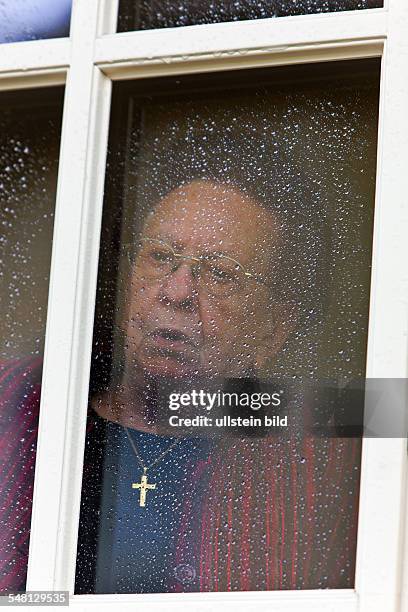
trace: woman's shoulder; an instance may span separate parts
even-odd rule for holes
[[[0,360],[0,408],[1,432],[6,430],[18,420],[20,423],[25,417],[30,416],[30,422],[35,421],[38,417],[40,399],[42,366],[43,361],[41,356],[30,356],[22,358],[6,359]]]

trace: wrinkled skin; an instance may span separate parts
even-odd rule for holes
[[[136,256],[132,273],[130,293],[125,323],[126,347],[126,361],[125,376],[130,384],[140,370],[155,375],[185,376],[191,374],[229,376],[238,376],[258,368],[280,348],[286,336],[282,323],[283,309],[274,303],[269,288],[253,279],[247,279],[240,291],[231,298],[219,299],[198,284],[192,273],[191,262],[184,262],[169,276],[153,281],[145,278],[141,258]],[[165,241],[183,255],[199,256],[221,252],[239,261],[247,270],[268,278],[273,271],[271,254],[280,241],[277,224],[272,214],[260,207],[256,201],[231,186],[200,180],[178,187],[161,200],[145,223],[142,235]]]

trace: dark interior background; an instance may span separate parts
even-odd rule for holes
[[[93,348],[91,387],[93,391],[110,386],[113,364],[121,359],[120,320],[128,289],[129,269],[123,246],[136,240],[145,216],[161,195],[184,180],[209,171],[221,178],[234,175],[247,182],[254,193],[277,202],[286,216],[288,246],[299,263],[292,279],[294,288],[299,281],[302,322],[270,372],[277,375],[332,379],[345,382],[365,374],[375,184],[379,81],[379,61],[369,60],[213,74],[146,80],[115,84],[113,95]]]
[[[2,339],[0,353],[1,359],[22,358],[32,355],[42,355],[44,344],[56,192],[64,89],[60,88],[45,88],[38,90],[5,92],[0,93],[0,321],[0,335]]]

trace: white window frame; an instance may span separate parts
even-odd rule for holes
[[[377,179],[367,365],[367,378],[407,378],[408,369],[408,275],[406,271],[408,258],[408,0],[385,0],[385,9],[377,9],[207,25],[161,30],[115,34],[118,0],[73,0],[71,38],[0,45],[0,90],[33,88],[66,83],[50,284],[27,589],[69,590],[71,606],[79,610],[133,610],[137,604],[147,611],[190,609],[199,611],[256,609],[265,611],[408,612],[408,567],[402,563],[408,556],[408,532],[405,514],[407,499],[407,462],[406,439],[367,439],[363,440],[362,473],[355,589],[303,591],[142,595],[73,595],[76,551],[94,312],[112,81],[191,73],[373,57],[382,58]]]

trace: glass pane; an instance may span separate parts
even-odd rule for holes
[[[36,91],[0,94],[0,217],[1,221],[0,244],[0,335],[2,339],[0,351],[0,499],[0,593],[25,589],[31,514],[42,365],[55,202],[62,109],[62,89]]]
[[[119,32],[194,25],[278,17],[377,8],[383,7],[383,0],[234,0],[181,0],[177,2],[142,0],[119,0],[119,11],[118,28]]]
[[[0,0],[0,43],[6,43],[33,40],[65,37],[69,36],[72,0]]]
[[[377,61],[163,79],[115,85],[103,220],[76,576],[76,593],[125,593],[340,588],[353,588],[357,526],[361,439],[328,427],[341,390],[364,377],[365,367],[376,156],[376,140],[379,74]]]

